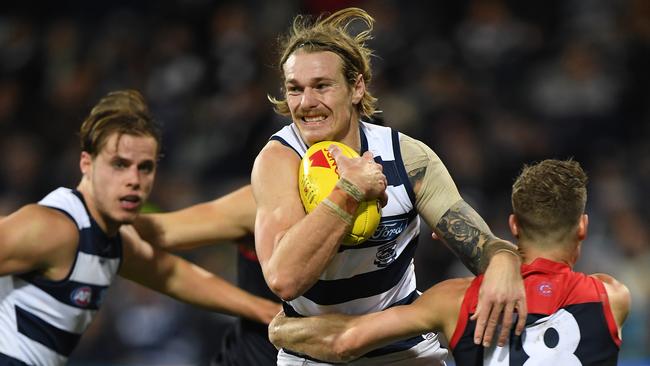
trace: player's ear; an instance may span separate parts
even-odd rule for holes
[[[578,239],[581,241],[585,240],[587,236],[588,222],[588,216],[587,214],[583,214],[580,218],[579,222],[578,223],[578,230],[577,235],[578,233]]]
[[[365,94],[366,89],[365,84],[365,82],[362,74],[358,74],[355,82],[353,86],[352,97],[352,105],[356,105],[361,102],[362,99]]]
[[[514,214],[510,214],[509,217],[508,221],[509,227],[513,236],[516,238],[518,238],[519,234],[519,229],[517,220]]]
[[[80,169],[82,173],[82,175],[85,175],[89,173],[92,169],[92,157],[88,152],[84,151],[81,152],[80,161]]]

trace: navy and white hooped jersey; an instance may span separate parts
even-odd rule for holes
[[[309,316],[337,312],[348,314],[363,314],[379,311],[395,305],[410,304],[420,295],[417,291],[413,260],[416,249],[420,225],[420,220],[415,207],[415,194],[409,180],[401,157],[398,132],[386,127],[360,122],[361,154],[367,151],[372,152],[376,162],[382,165],[388,182],[388,205],[382,208],[380,224],[371,238],[362,244],[355,246],[341,246],[338,252],[315,284],[301,296],[283,305],[287,316]],[[298,129],[294,124],[289,124],[270,138],[290,147],[302,158],[308,148],[301,138]],[[365,356],[370,357],[406,350],[421,342],[425,338],[418,336],[371,352]]]
[[[82,197],[81,193],[65,188],[58,188],[41,200],[38,204],[61,211],[74,221],[79,231],[79,242],[75,261],[67,277],[59,281],[52,281],[31,273],[4,276],[0,277],[0,365],[63,365],[79,341],[82,334],[88,327],[100,306],[106,291],[115,278],[121,261],[122,251],[120,237],[110,238],[103,232],[89,214]]]

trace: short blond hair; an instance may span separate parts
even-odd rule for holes
[[[326,17],[320,16],[314,21],[310,17],[299,15],[294,18],[292,27],[287,37],[280,39],[280,47],[282,51],[278,67],[283,79],[284,79],[283,67],[289,56],[298,50],[310,53],[330,51],[338,55],[342,61],[342,72],[349,86],[354,86],[358,76],[362,74],[366,89],[365,94],[357,105],[357,110],[361,116],[371,117],[375,113],[377,100],[368,90],[372,77],[370,58],[373,52],[366,45],[366,41],[372,38],[371,33],[373,28],[374,20],[368,13],[359,8],[346,8]],[[268,98],[274,106],[274,110],[279,114],[285,116],[291,116],[286,97],[279,99],[269,95]],[[349,32],[350,25],[356,20],[360,20],[367,29],[353,36]],[[287,92],[283,88],[283,93]]]
[[[549,159],[530,166],[525,166],[513,185],[512,190],[512,204],[513,212],[517,219],[521,235],[526,238],[535,239],[550,235],[560,236],[570,233],[572,229],[576,227],[585,209],[587,197],[587,176],[578,162],[570,159],[563,161],[559,160]]]

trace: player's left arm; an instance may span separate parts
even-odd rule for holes
[[[231,240],[236,240],[253,233],[255,220],[256,206],[250,185],[247,185],[214,200],[193,205],[189,207],[175,211],[163,213],[143,214],[139,215],[134,224],[139,235],[148,242],[158,247],[171,250],[189,249],[208,244]]]
[[[461,196],[445,166],[435,153],[426,144],[405,135],[400,135],[400,146],[406,170],[416,195],[416,204],[419,214],[433,230],[437,237],[449,247],[474,274],[485,272],[485,278],[480,289],[478,306],[474,317],[477,321],[474,343],[490,345],[500,316],[503,312],[502,327],[499,337],[499,345],[505,344],[514,318],[513,314],[516,308],[519,316],[516,327],[516,334],[520,335],[523,330],[527,313],[523,280],[520,273],[521,261],[515,245],[494,235],[481,217]]]
[[[602,273],[596,273],[591,275],[592,276],[603,282],[605,288],[608,296],[611,309],[618,328],[619,338],[622,338],[621,332],[623,324],[625,321],[629,313],[631,304],[631,297],[629,289],[623,284],[610,275]]]
[[[310,356],[326,362],[341,363],[352,361],[360,356],[367,349],[371,349],[381,338],[381,334],[374,331],[378,329],[372,329],[375,321],[382,321],[385,326],[378,330],[385,330],[389,329],[393,331],[402,323],[391,322],[392,317],[384,313],[373,313],[361,316],[354,316],[342,314],[327,314],[316,316],[300,318],[288,317],[282,311],[273,320],[269,326],[269,339],[277,349],[282,348]],[[347,341],[352,338],[347,335],[356,333],[360,326],[365,331],[363,340],[359,339],[353,344]]]
[[[120,270],[120,275],[126,278],[181,301],[215,311],[245,317],[252,320],[268,324],[271,320],[281,309],[280,305],[268,300],[249,293],[233,285],[221,278],[179,257],[154,247],[140,238],[132,227],[126,225],[120,229],[123,246],[123,260]]]

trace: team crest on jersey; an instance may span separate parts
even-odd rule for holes
[[[553,290],[551,283],[547,282],[542,282],[538,287],[538,292],[543,296],[548,297],[552,296]]]
[[[375,260],[374,259],[374,264],[379,267],[385,267],[392,263],[397,257],[396,253],[397,243],[396,241],[392,241],[379,247],[378,248]]]
[[[378,227],[373,234],[371,238],[367,239],[370,241],[379,242],[393,241],[407,228],[408,224],[408,218],[401,218],[399,219],[388,220],[380,222]]]
[[[90,303],[92,299],[92,289],[88,286],[77,287],[72,293],[71,296],[71,301],[75,304],[80,307],[87,307]]]

